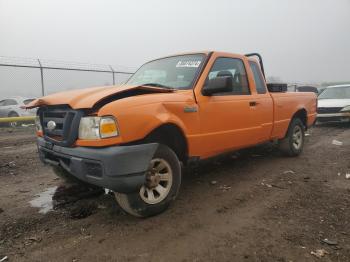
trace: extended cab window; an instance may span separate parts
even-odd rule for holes
[[[255,82],[256,90],[258,94],[265,94],[266,92],[265,81],[263,78],[262,74],[260,70],[260,68],[257,63],[250,61],[249,62],[250,66],[253,72],[253,74]]]
[[[183,55],[164,58],[152,61],[143,65],[129,80],[126,84],[133,85],[145,85],[158,87],[162,88],[183,89],[188,89],[192,88],[196,77],[197,76],[206,56],[202,54],[194,54],[192,55]]]
[[[232,77],[232,85],[231,92],[219,93],[215,95],[249,95],[250,93],[248,81],[246,71],[242,60],[234,58],[225,58],[217,58],[214,64],[209,73],[208,78],[209,79],[226,76]]]

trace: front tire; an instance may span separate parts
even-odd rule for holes
[[[179,160],[176,154],[167,146],[160,144],[151,161],[149,169],[146,173],[146,179],[144,185],[136,192],[127,194],[115,192],[115,197],[117,202],[124,211],[136,217],[147,217],[156,215],[166,210],[170,204],[177,196],[181,183],[181,168]]]
[[[286,137],[280,141],[280,150],[285,154],[289,156],[298,156],[302,151],[304,146],[305,138],[305,129],[304,125],[300,119],[298,118],[293,118],[291,122],[288,129]]]

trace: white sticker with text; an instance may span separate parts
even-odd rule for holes
[[[176,67],[195,67],[195,68],[199,67],[199,66],[201,63],[201,61],[179,61],[176,65]]]

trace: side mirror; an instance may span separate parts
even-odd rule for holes
[[[205,96],[210,96],[216,93],[226,92],[230,92],[231,91],[232,83],[233,80],[231,76],[223,76],[221,77],[216,77],[212,79],[209,80],[202,90],[202,94]]]

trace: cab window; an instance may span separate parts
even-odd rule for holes
[[[257,93],[260,94],[265,94],[266,92],[265,80],[263,78],[260,68],[257,63],[250,61],[249,62],[250,66],[253,72],[254,79]]]
[[[12,99],[7,99],[0,101],[0,106],[6,106],[17,105],[17,104],[16,100]]]
[[[232,77],[232,84],[230,92],[218,93],[214,95],[249,95],[250,91],[246,72],[245,67],[241,59],[233,58],[226,58],[220,57],[222,58],[217,58],[208,75],[207,80],[217,77],[222,77],[227,76]]]

